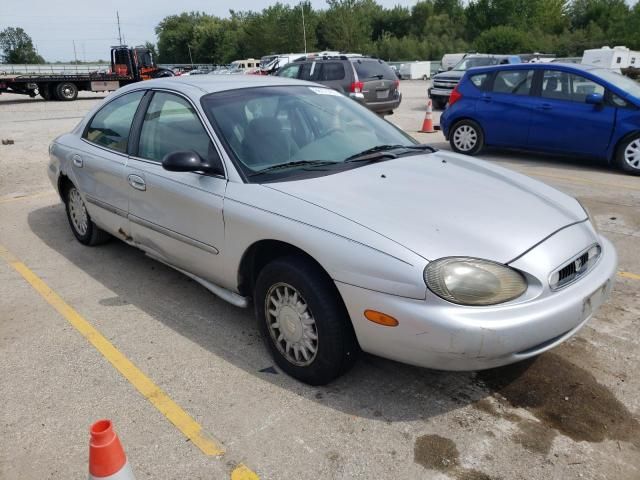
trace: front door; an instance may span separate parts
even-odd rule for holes
[[[606,104],[598,105],[586,104],[586,96],[592,93],[605,94],[605,87],[582,76],[558,70],[548,69],[543,72],[540,95],[537,99],[532,115],[529,138],[529,147],[538,150],[544,150],[600,157],[604,156],[610,141],[615,122],[616,108]]]
[[[155,91],[150,101],[141,125],[138,145],[129,159],[126,170],[126,178],[129,185],[129,212],[133,241],[149,253],[168,263],[215,283],[223,283],[219,259],[224,239],[223,202],[226,186],[226,178],[191,172],[170,172],[163,169],[161,161],[170,152],[190,150],[195,151],[203,158],[219,162],[219,156],[195,109],[187,99],[179,95],[163,91]]]

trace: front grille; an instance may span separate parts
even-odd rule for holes
[[[458,83],[457,81],[453,82],[434,81],[434,87],[437,88],[453,89]]]
[[[557,290],[575,281],[587,273],[597,261],[601,252],[601,247],[595,244],[576,256],[552,273],[549,283],[552,290]]]

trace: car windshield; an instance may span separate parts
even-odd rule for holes
[[[389,123],[347,97],[331,89],[311,86],[267,86],[214,93],[203,97],[202,104],[208,116],[237,160],[237,164],[251,181],[273,181],[273,177],[280,179],[309,170],[318,170],[325,174],[335,168],[355,168],[358,164],[346,161],[363,152],[379,151],[385,148],[415,147],[410,153],[419,152],[413,139]]]
[[[499,60],[493,57],[469,57],[460,61],[453,69],[455,71],[465,71],[471,68],[484,66],[495,65],[499,64]]]
[[[599,77],[625,92],[632,96],[640,99],[640,84],[630,78],[611,70],[602,69],[598,69],[591,72]]]

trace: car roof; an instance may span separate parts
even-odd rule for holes
[[[143,88],[165,88],[193,94],[194,90],[202,92],[201,95],[218,92],[248,88],[272,86],[307,86],[314,85],[320,87],[324,86],[309,82],[295,79],[273,76],[251,75],[197,75],[189,76],[169,77],[149,80],[142,82],[137,82],[121,88],[117,92],[121,92]]]
[[[596,72],[603,69],[597,66],[580,64],[555,62],[549,62],[547,63],[528,63],[510,64],[476,67],[469,70],[469,71],[474,73],[483,72],[488,72],[500,70],[515,69],[527,69],[566,70],[588,72]]]

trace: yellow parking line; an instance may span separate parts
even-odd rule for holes
[[[258,475],[244,465],[240,464],[232,471],[231,476],[231,480],[259,480]]]
[[[15,270],[56,310],[105,357],[132,385],[172,423],[194,444],[206,455],[215,456],[224,454],[224,450],[219,444],[205,435],[200,425],[127,358],[96,329],[58,295],[41,279],[0,244],[0,256]]]
[[[640,280],[640,275],[629,272],[624,271],[620,271],[619,273],[618,271],[618,275],[622,277],[631,279],[636,280]]]
[[[40,192],[19,196],[8,197],[4,197],[0,198],[0,204],[10,203],[16,201],[37,198],[51,195],[57,193],[53,190],[47,190],[49,191]]]

